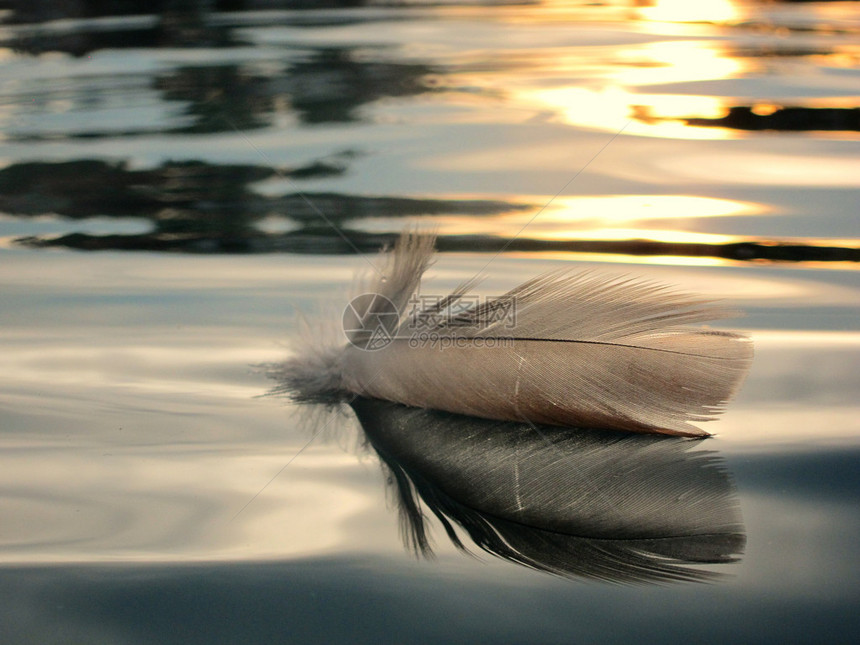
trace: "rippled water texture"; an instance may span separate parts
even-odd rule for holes
[[[0,642],[288,642],[849,642],[858,625],[860,458],[860,4],[851,2],[677,2],[395,3],[252,0],[69,2],[0,2]],[[716,437],[691,443],[586,431],[564,432],[361,404],[332,411],[303,408],[264,394],[274,385],[261,365],[283,359],[300,343],[296,313],[337,332],[353,279],[406,226],[437,230],[440,253],[423,290],[442,295],[480,272],[479,294],[499,294],[544,271],[567,267],[657,280],[721,301],[746,315],[713,326],[749,333],[757,350],[750,377],[724,415],[705,426]]]

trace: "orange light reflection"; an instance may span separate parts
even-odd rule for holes
[[[711,267],[736,265],[738,262],[721,258],[709,257],[674,256],[670,255],[651,256],[618,254],[583,253],[565,252],[525,252],[518,251],[505,253],[507,257],[522,259],[556,260],[581,263],[587,262],[604,263],[615,265],[621,263],[643,265]]]
[[[699,139],[724,139],[742,136],[730,129],[691,127],[680,120],[687,117],[718,118],[725,115],[727,107],[725,97],[649,91],[653,87],[740,77],[753,67],[749,61],[735,57],[721,45],[695,40],[657,42],[624,48],[620,50],[595,52],[598,59],[604,56],[604,64],[592,70],[589,81],[574,86],[528,87],[512,93],[515,100],[538,110],[549,110],[567,124],[607,131],[616,131],[626,123],[625,134],[670,138]],[[563,68],[582,61],[580,52],[574,61],[555,63]]]
[[[729,0],[698,0],[694,2],[687,0],[638,0],[636,12],[640,19],[656,22],[689,23],[722,23],[736,20],[741,17],[741,13],[734,3]]]
[[[544,47],[513,47],[488,68],[485,51],[469,51],[461,63],[461,72],[446,75],[446,84],[453,89],[481,87],[483,97],[503,98],[509,105],[522,107],[539,119],[549,118],[582,128],[616,132],[624,126],[624,134],[675,139],[730,139],[748,137],[749,133],[737,129],[686,124],[688,118],[718,119],[727,115],[729,107],[755,101],[757,110],[774,110],[793,103],[789,97],[768,107],[766,98],[727,95],[723,86],[709,83],[767,73],[774,60],[790,74],[787,60],[805,74],[815,73],[814,67],[853,69],[857,66],[858,48],[848,38],[819,52],[803,53],[810,45],[798,44],[801,53],[784,56],[793,52],[791,42],[765,43],[753,36],[748,44],[726,37],[725,26],[757,23],[770,15],[755,6],[734,0],[641,0],[600,4],[601,16],[579,15],[584,6],[564,0],[546,0],[538,12],[519,7],[515,20],[528,18],[537,22],[582,24],[581,41],[572,35],[570,43],[551,38]],[[641,34],[648,42],[628,42],[610,45],[592,40],[588,22],[597,20],[625,22],[625,28]],[[803,97],[804,105],[823,107],[855,106],[856,96],[823,98]],[[816,7],[811,11],[825,21],[834,11]],[[776,11],[777,28],[791,17]],[[854,137],[849,133],[838,138]]]
[[[666,242],[716,244],[738,241],[737,237],[692,231],[698,219],[705,218],[761,214],[764,210],[757,204],[716,198],[687,195],[597,195],[557,198],[536,217],[537,208],[480,218],[460,215],[436,216],[423,218],[437,229],[441,235],[489,234],[507,237],[522,236],[545,240],[610,240],[643,239]],[[550,198],[522,197],[511,199],[512,203],[548,203]]]

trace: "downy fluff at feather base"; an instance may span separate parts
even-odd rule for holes
[[[351,313],[359,324],[347,332],[347,343],[305,341],[303,350],[278,367],[275,376],[282,383],[274,392],[288,394],[296,401],[331,401],[357,395],[491,419],[568,426],[598,427],[686,436],[708,435],[694,424],[713,419],[738,390],[753,360],[752,342],[741,334],[697,328],[692,325],[735,315],[730,311],[655,283],[566,269],[539,276],[496,298],[466,307],[466,295],[475,281],[466,282],[448,296],[414,311],[421,277],[433,260],[435,236],[406,232],[386,255],[381,273],[363,287],[359,307]]]

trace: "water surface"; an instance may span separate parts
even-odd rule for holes
[[[393,642],[725,641],[849,639],[858,627],[858,458],[860,454],[860,306],[858,201],[860,6],[856,3],[583,3],[550,1],[531,4],[351,4],[310,10],[285,3],[169,3],[157,15],[128,1],[106,16],[89,4],[7,8],[0,34],[0,255],[0,550],[3,642],[234,642],[238,640]],[[351,412],[311,413],[264,394],[273,384],[257,365],[289,356],[298,310],[338,320],[354,277],[406,224],[438,229],[441,254],[424,289],[441,294],[482,271],[481,294],[498,294],[541,272],[568,266],[665,281],[738,307],[746,316],[716,326],[749,332],[756,344],[756,359],[744,389],[696,450],[713,452],[738,504],[745,543],[728,561],[690,566],[717,574],[709,583],[597,581],[583,575],[553,576],[480,551],[461,527],[458,535],[477,558],[459,552],[433,514],[426,525],[434,559],[417,558],[403,544],[390,479]]]

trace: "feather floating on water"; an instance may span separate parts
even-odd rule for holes
[[[467,307],[470,281],[447,296],[416,310],[413,306],[422,275],[432,262],[435,237],[406,232],[386,258],[382,272],[347,309],[344,320],[348,342],[308,343],[305,352],[285,362],[279,370],[280,390],[299,400],[312,401],[352,394],[387,400],[409,405],[492,419],[569,426],[599,427],[687,436],[708,435],[694,424],[712,419],[736,393],[752,362],[752,342],[740,334],[696,328],[691,325],[734,315],[729,311],[654,283],[587,272],[557,271],[533,279],[501,296]]]

